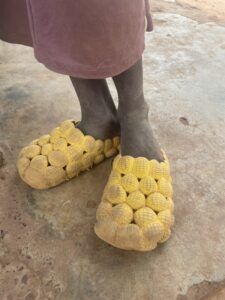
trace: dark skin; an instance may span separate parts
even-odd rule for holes
[[[73,85],[78,96],[81,108],[82,118],[78,127],[86,134],[92,135],[93,137],[103,139],[109,138],[119,134],[121,137],[121,154],[136,157],[142,156],[148,159],[155,159],[159,161],[163,161],[163,157],[158,144],[153,134],[148,118],[149,109],[144,97],[143,88],[143,73],[142,58],[137,63],[127,70],[113,78],[117,90],[119,101],[119,106],[117,111],[105,79],[94,80],[88,79],[71,78]]]
[[[82,130],[85,134],[88,134],[96,138],[102,139],[111,138],[117,135],[120,135],[120,128],[117,115],[117,110],[114,103],[108,87],[107,83],[105,79],[100,79],[96,80],[90,79],[85,79],[75,78],[71,77],[71,80],[77,94],[80,104],[82,117],[81,121],[77,127]]]

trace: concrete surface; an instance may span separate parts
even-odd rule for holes
[[[153,12],[164,12],[175,13],[180,15],[185,16],[198,21],[199,23],[203,23],[211,21],[215,22],[224,26],[225,24],[225,4],[224,0],[151,0],[151,7]]]
[[[145,67],[145,93],[151,108],[150,118],[156,134],[171,160],[175,194],[176,220],[172,238],[164,245],[149,253],[127,252],[113,248],[97,238],[93,231],[95,212],[110,170],[110,161],[106,161],[95,169],[65,184],[48,191],[34,191],[20,181],[15,167],[16,157],[21,147],[38,136],[48,132],[62,120],[69,118],[79,119],[79,107],[68,78],[49,71],[33,58],[32,50],[24,47],[0,43],[0,154],[0,300],[84,300],[88,299],[97,300],[147,300],[204,299],[225,299],[218,298],[223,291],[225,275],[225,232],[224,203],[225,171],[224,165],[225,151],[225,29],[221,24],[200,22],[180,15],[162,12],[155,14],[155,32],[147,36],[147,43],[144,57]],[[115,91],[111,85],[114,96]]]

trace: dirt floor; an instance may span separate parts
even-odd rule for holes
[[[163,12],[176,13],[190,18],[199,22],[207,22],[211,21],[225,26],[225,0],[164,0],[152,0],[152,8],[153,12]]]
[[[152,6],[155,28],[154,32],[146,35],[146,49],[144,55],[144,72],[145,96],[151,108],[150,118],[154,131],[160,142],[166,150],[171,162],[174,182],[174,196],[176,221],[171,239],[164,245],[149,253],[140,253],[121,251],[108,245],[96,237],[93,231],[96,210],[111,167],[111,160],[105,162],[96,168],[63,185],[47,191],[32,190],[19,179],[15,165],[19,150],[30,141],[39,136],[48,132],[62,120],[74,118],[78,120],[80,116],[79,106],[68,78],[48,70],[34,59],[32,49],[23,46],[0,43],[0,261],[0,300],[166,300],[225,300],[225,204],[224,200],[225,178],[224,158],[225,150],[225,0],[154,0]],[[116,100],[116,94],[111,81],[109,81],[111,90]]]

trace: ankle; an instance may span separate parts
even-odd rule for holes
[[[144,157],[148,159],[155,159],[160,162],[164,160],[163,156],[157,141],[154,136],[152,129],[148,120],[136,120],[128,119],[123,123],[121,125],[121,151],[122,155],[130,155],[134,157],[138,157],[140,156]]]
[[[110,112],[104,112],[106,113],[87,115],[82,115],[81,122],[82,123],[88,125],[86,126],[103,127],[107,127],[113,124],[119,123],[118,120],[117,116]]]
[[[146,102],[145,101],[139,105],[137,103],[136,107],[128,107],[127,105],[126,109],[124,106],[120,105],[119,104],[118,113],[118,119],[120,123],[130,123],[144,121],[148,121],[149,108]]]
[[[142,92],[135,95],[125,96],[120,96],[119,98],[118,117],[120,122],[128,118],[129,119],[133,118],[133,119],[138,117],[140,119],[148,119],[149,107],[144,97],[143,92]]]
[[[85,134],[93,136],[95,138],[99,139],[103,139],[112,138],[120,135],[120,126],[116,116],[112,115],[109,115],[105,116],[92,116],[92,118],[88,118],[82,117],[82,119],[78,125],[77,127]]]

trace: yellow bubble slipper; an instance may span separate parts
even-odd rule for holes
[[[54,129],[49,135],[45,135],[34,141],[20,152],[17,164],[18,171],[22,179],[30,186],[37,189],[46,189],[57,185],[78,175],[81,171],[89,170],[92,166],[101,163],[104,159],[115,155],[118,151],[119,141],[119,137],[103,140],[95,140],[92,136],[84,135],[76,126],[77,123],[67,120],[60,124],[60,126]]]
[[[96,216],[97,222],[95,226],[95,233],[102,239],[115,247],[127,250],[147,251],[155,249],[157,244],[165,242],[169,237],[171,233],[171,228],[174,222],[173,209],[174,207],[172,199],[172,181],[170,175],[170,169],[169,162],[164,152],[164,161],[160,163],[155,160],[148,160],[143,157],[134,158],[130,156],[122,156],[119,154],[114,160],[111,174],[105,188],[101,202],[97,210]]]

